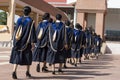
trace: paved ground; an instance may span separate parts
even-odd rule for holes
[[[33,77],[29,80],[119,80],[120,76],[120,55],[115,55],[108,54],[100,56],[98,60],[95,60],[83,61],[83,63],[78,65],[78,67],[75,67],[69,64],[68,63],[69,68],[68,69],[64,69],[65,72],[63,74],[57,75],[59,74],[53,75],[50,73],[52,72],[46,73],[41,73],[43,72],[38,73],[34,70],[36,70],[36,63],[33,63],[31,67],[31,73]],[[0,48],[0,80],[12,80],[11,76],[12,70],[13,65],[12,65],[8,63],[10,54],[10,49],[6,48]],[[25,66],[19,66],[18,69],[18,73],[17,71],[18,77],[19,79],[17,80],[26,80],[25,76],[25,72],[26,68]],[[49,68],[50,70],[52,69],[50,68]]]

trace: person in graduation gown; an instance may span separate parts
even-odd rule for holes
[[[81,42],[83,34],[82,30],[82,26],[78,23],[75,25],[75,29],[73,30],[73,34],[71,44],[72,44],[71,47],[71,56],[74,61],[74,65],[77,66],[77,61],[79,58],[80,54],[80,50],[82,42],[82,40]]]
[[[64,53],[65,49],[64,51],[65,47],[64,48],[65,44],[65,26],[63,22],[61,22],[62,18],[61,14],[57,14],[56,17],[56,22],[52,24],[49,28],[49,47],[47,55],[47,62],[50,64],[52,64],[53,68],[52,74],[55,74],[55,64],[59,63],[57,64],[59,64],[58,71],[60,73],[64,72],[62,70],[62,65],[65,61],[65,51]]]
[[[20,17],[17,21],[16,29],[14,35],[13,43],[13,47],[11,52],[10,61],[11,64],[15,64],[14,65],[12,76],[13,79],[17,79],[17,73],[16,75],[17,71],[16,73],[17,67],[19,65],[25,65],[27,66],[26,77],[30,78],[31,77],[30,70],[30,66],[32,63],[32,50],[31,52],[32,46],[36,42],[36,38],[35,29],[34,22],[29,15],[31,11],[31,8],[29,6],[25,6],[23,10],[24,16]]]
[[[68,58],[68,61],[70,61],[71,55],[71,41],[73,29],[70,27],[70,21],[68,20],[66,20],[65,23],[66,34],[66,38],[67,48],[65,51],[65,59],[64,68],[67,68],[66,63]]]
[[[50,17],[50,14],[49,13],[45,13],[42,18],[42,20],[39,24],[36,31],[37,39],[36,47],[35,48],[33,54],[33,61],[39,62],[38,63],[36,69],[37,72],[40,72],[40,62],[43,62],[42,71],[44,72],[48,71],[46,65],[46,59],[48,47],[47,46],[47,41],[48,43],[47,39],[47,35],[48,31],[49,21],[48,21]]]
[[[86,40],[85,49],[85,59],[89,59],[91,57],[89,57],[91,52],[92,40],[92,35],[90,30],[88,29],[90,28],[86,29],[85,34],[86,39],[84,40]]]
[[[98,59],[98,56],[100,52],[101,42],[101,40],[100,35],[95,34],[94,43],[95,47],[94,51],[96,59]]]

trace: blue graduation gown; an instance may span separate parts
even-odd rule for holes
[[[66,58],[71,58],[71,42],[73,31],[73,29],[69,27],[67,27],[66,30],[66,42],[68,46],[68,48],[65,52]]]
[[[100,50],[101,40],[102,39],[97,36],[95,36],[94,41],[95,48],[94,49],[94,53],[96,54],[100,52]]]
[[[75,58],[79,58],[80,56],[80,49],[82,44],[83,32],[79,30],[74,29],[73,34],[72,40],[71,53],[72,56],[70,57]],[[75,39],[76,36],[76,41]]]
[[[44,21],[42,22],[38,25],[38,27],[36,33],[37,37],[38,36],[41,28],[43,28],[42,38],[39,40],[38,38],[37,41],[36,46],[33,53],[33,61],[43,62],[46,61],[47,51],[48,51],[47,42],[48,42],[47,39],[48,30],[49,22],[48,21]]]
[[[49,28],[49,47],[47,55],[47,62],[51,64],[60,63],[64,63],[65,61],[65,53],[64,55],[65,51],[64,53],[65,49],[64,51],[65,37],[65,27],[63,23],[61,22],[56,22],[52,24]],[[56,38],[53,42],[53,37],[55,33],[56,30]]]
[[[10,63],[14,64],[25,65],[31,65],[32,61],[32,53],[31,49],[32,47],[31,43],[35,43],[36,41],[35,26],[32,26],[32,30],[31,29],[31,25],[33,20],[29,17],[20,17],[17,22],[16,30],[15,31],[15,35],[16,33],[16,32],[20,26],[21,24],[22,26],[22,32],[20,40],[16,40],[15,36],[12,38],[14,38],[13,41],[13,47],[11,53],[10,59]],[[28,39],[28,35],[30,34],[30,29],[32,31],[30,36],[30,38],[28,44],[27,46],[26,43]],[[25,47],[25,50],[21,51],[18,50],[24,49]]]
[[[86,47],[85,52],[86,54],[91,53],[92,40],[92,36],[90,32],[86,31],[88,32],[85,32],[86,40],[85,38],[86,42]]]

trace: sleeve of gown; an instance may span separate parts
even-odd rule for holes
[[[33,25],[31,36],[31,43],[36,43],[37,41],[36,33],[35,29],[35,25]]]

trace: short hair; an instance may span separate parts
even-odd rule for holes
[[[75,28],[82,30],[82,26],[78,23],[76,23]]]
[[[57,20],[61,20],[62,19],[62,15],[61,14],[57,14],[56,17]]]
[[[49,22],[52,23],[53,21],[53,19],[51,18],[49,18]]]
[[[24,12],[26,12],[30,13],[31,11],[31,7],[27,6],[26,5],[23,9]]]
[[[43,20],[48,20],[50,18],[50,14],[49,13],[45,13],[42,17]]]
[[[68,20],[66,20],[65,23],[66,26],[70,26],[70,21]]]

